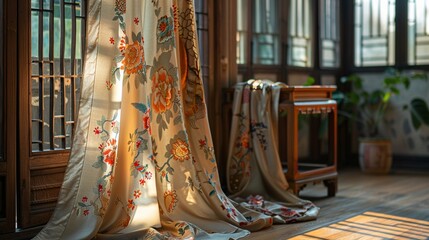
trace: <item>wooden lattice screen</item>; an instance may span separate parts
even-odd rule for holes
[[[82,75],[83,59],[85,36],[85,5],[83,0],[32,0],[31,13],[31,60],[32,64],[31,73],[31,90],[32,152],[66,149],[71,147],[72,131],[75,120],[80,89],[79,88]]]

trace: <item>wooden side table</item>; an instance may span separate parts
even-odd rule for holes
[[[309,183],[315,184],[323,181],[328,190],[328,196],[335,196],[337,189],[337,106],[336,101],[332,100],[332,92],[337,88],[334,86],[312,86],[304,87],[299,85],[281,89],[279,111],[286,111],[287,118],[286,129],[286,135],[287,159],[285,171],[285,175],[291,188],[296,195]],[[326,162],[315,164],[302,163],[299,161],[298,140],[298,133],[299,129],[298,124],[299,114],[328,114],[328,157]]]
[[[332,98],[332,94],[336,87],[334,86],[311,86],[307,87],[295,86],[281,89],[279,108],[281,115],[286,111],[286,118],[279,118],[279,147],[280,155],[284,164],[284,171],[290,187],[296,195],[308,184],[314,184],[323,182],[328,189],[328,196],[335,196],[337,188],[337,104]],[[325,163],[310,164],[299,162],[299,141],[298,137],[299,133],[298,120],[300,114],[318,114],[323,113],[328,114],[328,153],[328,158]],[[234,93],[234,88],[225,88],[223,91],[223,102],[222,123],[223,127],[222,142],[218,162],[220,172],[221,182],[227,182],[224,174],[226,162],[227,154],[229,147],[229,135],[232,116],[232,104]],[[318,152],[314,150],[313,154],[314,158],[318,158]],[[315,132],[309,137],[314,138]],[[316,125],[316,132],[318,128]]]

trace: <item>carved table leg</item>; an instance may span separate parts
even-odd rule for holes
[[[323,181],[325,186],[328,188],[328,196],[331,197],[335,196],[337,191],[337,180],[336,178],[334,179],[328,179]]]

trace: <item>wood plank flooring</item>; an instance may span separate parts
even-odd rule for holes
[[[387,175],[376,175],[364,174],[356,169],[339,171],[339,188],[336,197],[327,198],[326,188],[321,184],[306,187],[300,194],[301,198],[312,200],[321,209],[318,219],[314,221],[284,225],[276,225],[268,229],[253,233],[244,240],[252,240],[267,239],[271,240],[284,239],[390,239],[429,239],[429,172],[406,172],[394,171]]]

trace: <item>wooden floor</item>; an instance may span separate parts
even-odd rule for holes
[[[267,239],[271,240],[284,239],[363,239],[429,239],[429,172],[404,172],[394,171],[387,175],[372,175],[364,174],[357,170],[341,170],[339,174],[339,188],[336,197],[326,198],[326,188],[321,184],[306,187],[300,194],[301,198],[312,200],[315,204],[321,208],[318,219],[314,221],[284,225],[277,225],[265,230],[253,233],[244,240]]]

